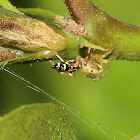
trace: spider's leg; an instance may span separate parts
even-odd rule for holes
[[[55,63],[51,60],[49,60],[52,65],[55,65]]]
[[[120,53],[118,53],[118,54],[113,57],[112,57],[108,59],[102,59],[101,58],[100,63],[108,63],[114,60],[119,57]]]
[[[102,55],[96,55],[91,58],[91,60],[96,62],[97,63],[108,63],[119,57],[120,53],[119,53],[113,57],[108,59],[104,59],[106,56],[107,58],[107,54],[108,56],[113,50],[113,48],[111,49],[104,54]]]
[[[82,58],[83,57],[79,56],[76,58],[75,64],[75,68],[76,66],[78,68],[80,64],[80,62]]]
[[[60,74],[69,75],[70,76],[74,76],[75,74],[75,72],[60,72]]]
[[[103,58],[107,57],[110,53],[111,54],[114,48],[110,48],[112,49],[108,49],[106,52],[106,53],[103,54],[102,57]]]
[[[56,57],[62,61],[63,62],[65,62],[65,60],[57,54]]]

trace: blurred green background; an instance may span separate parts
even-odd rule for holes
[[[66,75],[60,75],[56,70],[51,69],[51,65],[48,61],[29,64],[21,64],[7,65],[7,67],[31,82],[69,106],[76,110],[88,118],[85,119],[88,124],[83,123],[80,119],[76,117],[69,112],[68,113],[77,137],[80,140],[107,140],[111,139],[122,140],[127,140],[140,134],[140,85],[139,87],[140,79],[140,62],[135,62],[123,60],[116,60],[106,65],[105,64],[105,69],[108,65],[111,67],[107,75],[103,78],[98,81],[93,81],[92,79],[88,78],[79,70],[74,77],[64,76]],[[52,100],[47,96],[41,93],[36,92],[28,87],[22,82],[11,76],[7,73],[3,71],[0,71],[0,117],[6,114],[12,110],[22,105],[34,103],[47,102],[52,102],[57,104],[57,102]],[[140,8],[139,10],[140,1],[138,0],[92,0],[97,6],[104,10],[110,15],[124,22],[137,25],[140,25]],[[39,7],[43,9],[47,9],[58,14],[69,15],[69,12],[66,7],[62,0],[10,0],[12,4],[18,7],[28,8],[31,7]],[[103,129],[107,134],[103,133],[101,129]]]

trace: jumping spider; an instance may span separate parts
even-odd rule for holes
[[[90,77],[94,80],[98,80],[103,77],[106,76],[104,75],[108,72],[109,66],[104,73],[100,75],[100,74],[103,70],[103,63],[107,63],[110,62],[115,59],[121,54],[119,53],[115,56],[111,58],[107,59],[103,59],[106,57],[113,51],[113,48],[107,51],[105,54],[101,55],[96,55],[91,58],[89,58],[90,52],[91,52],[91,48],[89,48],[88,51],[87,57],[83,58],[80,56],[79,55],[76,59],[76,61],[71,60],[67,61],[64,61],[58,54],[57,57],[62,61],[61,63],[57,63],[55,64],[51,61],[53,64],[52,68],[56,69],[56,70],[62,74],[68,75],[70,76],[74,76],[76,71],[80,68],[83,73],[89,77]]]

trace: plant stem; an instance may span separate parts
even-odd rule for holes
[[[0,5],[4,8],[8,10],[13,11],[17,13],[24,14],[22,13],[15,7],[7,0],[0,0]]]
[[[35,16],[39,16],[45,18],[48,22],[48,20],[52,22],[52,23],[61,24],[59,25],[63,24],[66,24],[67,21],[65,17],[64,19],[64,16],[58,15],[47,10],[42,9],[38,8],[18,8],[18,9],[28,15]]]
[[[20,8],[20,10],[30,15],[32,15],[36,16],[36,15],[44,17],[46,21],[50,21],[52,22],[48,22],[50,27],[54,29],[54,31],[61,35],[66,39],[67,44],[67,46],[65,42],[65,47],[62,46],[62,48],[68,47],[59,54],[62,55],[66,58],[76,58],[79,54],[79,46],[83,46],[96,49],[103,50],[97,52],[103,54],[105,49],[115,48],[112,54],[110,55],[115,55],[121,52],[119,59],[134,60],[140,60],[140,27],[123,23],[111,17],[106,13],[102,10],[95,6],[91,1],[92,0],[65,0],[65,2],[71,13],[74,19],[67,18],[63,16],[57,15],[49,11],[40,9],[38,8],[32,8],[26,9]],[[0,0],[0,3],[7,5],[6,4],[7,1],[3,2],[3,0]],[[11,15],[11,17],[15,17],[14,14],[9,11],[9,15]],[[5,13],[1,13],[1,16],[6,14]],[[54,51],[56,47],[54,48],[50,48]],[[16,19],[18,18],[10,18],[12,19],[10,20]],[[81,31],[82,31],[81,34],[77,34]],[[59,52],[62,49],[58,48]],[[73,23],[76,21],[78,23]],[[16,15],[17,17],[20,15]],[[83,29],[85,30],[83,33]],[[95,54],[90,54],[93,55]]]
[[[82,22],[85,27],[86,32],[85,37],[87,39],[93,43],[104,48],[112,48],[113,46],[114,50],[113,53],[116,54],[120,52],[121,52],[119,59],[134,60],[140,60],[140,27],[132,25],[127,24],[119,21],[111,17],[105,12],[94,5],[91,1],[92,0],[65,0],[65,2],[73,17],[77,22]]]

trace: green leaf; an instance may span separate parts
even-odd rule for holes
[[[2,118],[0,120],[0,140],[48,140],[57,140],[61,139],[70,140],[76,140],[75,135],[74,137],[74,132],[67,116],[63,108],[51,103],[43,104],[44,103],[41,104],[25,105],[13,111]]]

